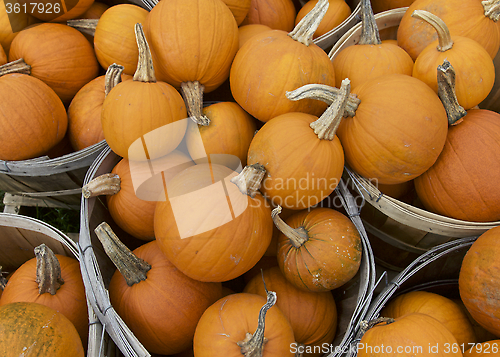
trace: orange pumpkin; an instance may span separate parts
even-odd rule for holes
[[[29,260],[16,269],[8,281],[0,300],[0,306],[15,302],[32,302],[45,305],[63,314],[73,323],[85,346],[88,338],[88,320],[86,295],[78,260],[73,258],[55,254],[44,244],[35,248],[35,258]]]
[[[332,290],[343,285],[354,277],[360,267],[362,252],[361,238],[356,228],[349,218],[337,211],[329,208],[316,207],[310,210],[303,210],[291,216],[284,222],[279,216],[279,208],[273,209],[273,219],[275,224],[283,234],[279,237],[277,258],[281,270],[288,281],[298,288],[306,291],[321,292]]]
[[[500,228],[495,227],[482,234],[472,245],[463,259],[459,275],[459,288],[460,296],[465,306],[473,318],[483,327],[496,336],[500,336],[500,300],[498,293],[500,286],[499,276],[497,273],[499,266],[498,258],[500,251],[498,247]]]
[[[314,351],[319,349],[332,342],[336,332],[337,326],[337,311],[335,302],[333,296],[330,292],[307,292],[299,289],[286,280],[278,267],[262,270],[262,274],[258,274],[247,283],[244,289],[245,293],[257,294],[266,297],[266,288],[277,293],[278,299],[276,304],[287,318],[291,325],[293,330],[296,343],[299,343],[310,347],[305,347]],[[318,356],[323,355],[320,353],[311,353],[304,356]]]
[[[329,0],[329,6],[327,11],[323,19],[314,34],[313,38],[317,38],[334,29],[348,18],[351,14],[351,9],[345,0]],[[295,21],[295,27],[303,17],[304,18],[306,14],[310,12],[316,4],[317,4],[318,0],[309,0],[303,5],[297,14]]]
[[[470,109],[480,103],[486,98],[493,87],[495,76],[495,69],[493,61],[486,50],[474,40],[467,37],[457,36],[451,36],[447,26],[440,18],[424,10],[415,10],[412,16],[425,21],[434,27],[438,35],[438,39],[429,44],[418,56],[413,67],[413,77],[417,78],[428,84],[438,94],[437,67],[447,60],[454,68],[456,77],[455,92],[458,102],[465,110]]]
[[[115,63],[124,67],[123,73],[133,75],[137,68],[138,58],[139,54],[135,36],[134,27],[136,23],[144,23],[149,12],[145,9],[133,4],[118,4],[107,9],[100,18],[95,29],[94,40],[94,48],[97,59],[103,68],[108,68],[111,64]]]
[[[96,232],[107,253],[118,268],[111,280],[108,288],[111,302],[116,311],[148,351],[160,354],[172,354],[180,352],[189,347],[192,341],[197,323],[204,311],[208,307],[221,297],[221,283],[204,283],[189,278],[180,272],[161,252],[156,241],[146,243],[131,252],[124,246],[104,222],[97,228]]]
[[[412,17],[413,10],[427,10],[442,19],[447,25],[452,36],[461,36],[470,38],[476,41],[483,46],[493,59],[500,48],[500,28],[496,19],[498,16],[498,1],[492,1],[482,2],[475,0],[457,0],[453,1],[443,0],[416,0],[409,7],[400,22],[397,33],[397,40],[399,45],[409,53],[414,61],[422,50],[432,42],[437,39],[437,34],[433,28],[423,21]]]
[[[4,50],[3,49],[3,48],[0,44],[0,65],[3,65],[7,63],[8,62],[7,60],[7,56]]]
[[[487,356],[496,357],[500,356],[500,339],[487,341],[475,344],[465,351],[463,355],[465,357],[474,357]]]
[[[335,75],[333,65],[325,51],[311,41],[315,31],[328,7],[328,0],[321,0],[307,18],[303,24],[297,25],[293,31],[289,33],[281,30],[275,30],[258,34],[250,38],[238,52],[235,57],[231,67],[230,80],[231,91],[236,102],[251,115],[261,121],[266,122],[282,114],[290,112],[302,112],[318,116],[325,111],[326,105],[319,101],[308,99],[298,102],[290,101],[286,96],[286,92],[293,90],[307,84],[315,83],[335,86]],[[306,24],[311,26],[306,30]]]
[[[251,0],[223,0],[224,2],[229,8],[233,14],[238,26],[240,25],[247,15],[250,9],[251,5]]]
[[[25,28],[34,23],[39,21],[27,12],[19,11],[17,14],[14,10],[15,3],[3,0],[0,0],[0,45],[8,55],[11,43],[18,33]]]
[[[67,110],[68,116],[68,131],[69,139],[74,150],[77,151],[98,143],[104,139],[104,135],[102,130],[101,117],[102,105],[107,94],[113,86],[122,81],[132,79],[131,75],[121,74],[124,69],[112,64],[108,70],[107,74],[96,78],[85,85],[78,91],[72,100]]]
[[[394,9],[406,7],[408,7],[416,0],[372,0],[371,4],[374,12],[375,14],[378,13],[389,10]]]
[[[25,355],[29,345],[29,354],[40,356],[63,357],[71,356],[78,357],[84,357],[85,353],[81,340],[73,324],[62,314],[51,308],[44,305],[32,302],[16,302],[0,306],[0,355],[7,357],[17,357]]]
[[[271,30],[271,28],[265,25],[259,24],[249,24],[247,25],[243,25],[238,28],[239,36],[239,47],[240,49],[243,45],[243,44],[247,42],[247,40],[255,35],[259,34],[263,32]]]
[[[110,6],[104,3],[98,1],[94,1],[90,7],[83,14],[78,17],[81,19],[99,19],[102,15]]]
[[[54,90],[65,104],[69,104],[74,95],[87,83],[97,76],[99,67],[92,47],[82,33],[75,29],[63,24],[53,23],[42,23],[25,29],[16,36],[11,45],[9,53],[9,61],[14,61],[22,58],[31,68],[31,75],[41,80]]]
[[[407,357],[419,355],[424,355],[440,357],[461,357],[462,353],[454,336],[444,325],[434,318],[428,315],[420,313],[411,313],[403,316],[397,319],[391,319],[387,322],[379,322],[376,320],[363,325],[368,325],[366,331],[357,346],[358,356],[362,357],[373,356],[371,357],[392,356],[396,356]],[[453,349],[452,346],[458,346]]]
[[[292,30],[294,26],[294,21],[297,13],[296,12],[295,6],[292,0],[251,0],[250,8],[245,18],[240,25],[257,24],[265,25],[273,29],[280,30],[288,32]]]
[[[412,76],[413,61],[409,55],[399,46],[386,42],[381,41],[374,15],[370,4],[370,0],[361,0],[362,29],[359,42],[355,45],[349,46],[338,52],[332,60],[336,76],[336,87],[340,87],[342,79],[349,78],[352,88],[356,88],[361,84],[371,79],[384,75],[396,73]]]
[[[453,300],[441,295],[424,291],[413,291],[398,296],[390,301],[379,314],[382,316],[396,319],[407,314],[414,313],[422,313],[431,316],[441,322],[455,337],[459,346],[472,344],[477,342],[476,336],[467,316],[460,307]]]
[[[268,292],[267,299],[259,295],[244,293],[232,294],[222,298],[206,309],[199,321],[194,336],[193,345],[195,357],[217,357],[222,356],[233,357],[250,356],[251,350],[256,356],[277,357],[294,356],[291,350],[294,340],[293,330],[284,314],[274,304],[276,300],[276,293]]]
[[[181,271],[192,278],[202,281],[226,281],[239,277],[255,265],[263,255],[270,243],[273,227],[270,213],[271,211],[264,198],[258,192],[242,193],[237,186],[229,181],[238,174],[226,166],[211,164],[199,164],[186,169],[171,179],[167,185],[168,199],[157,203],[154,219],[154,232],[160,248],[173,264]],[[251,180],[249,176],[247,183]]]
[[[120,83],[113,88],[106,97],[103,104],[101,119],[104,136],[111,149],[118,155],[128,159],[138,161],[153,160],[168,154],[176,148],[183,138],[187,125],[187,112],[182,97],[176,89],[167,83],[156,80],[148,45],[146,41],[140,24],[136,24],[135,28],[137,41],[140,55],[137,70],[132,81],[127,81]]]
[[[42,155],[62,140],[66,132],[68,120],[64,106],[57,94],[41,80],[25,74],[13,74],[0,76],[0,95],[2,99],[2,112],[0,116],[0,130],[8,140],[4,140],[0,148],[0,160],[23,160],[32,158]]]

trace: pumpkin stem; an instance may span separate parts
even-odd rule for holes
[[[364,320],[360,322],[360,329],[362,333],[363,334],[370,329],[376,325],[380,323],[390,324],[391,323],[395,322],[395,319],[387,317],[381,317],[368,321]]]
[[[138,59],[138,63],[136,71],[133,76],[133,80],[147,83],[150,82],[156,82],[156,80],[152,57],[147,41],[144,34],[142,25],[138,22],[135,26],[135,34],[139,52]]]
[[[422,20],[433,26],[437,33],[438,39],[438,43],[437,50],[441,52],[445,52],[453,47],[453,42],[448,28],[442,19],[435,15],[425,10],[415,10],[411,16],[418,19]]]
[[[190,81],[181,83],[180,91],[186,105],[188,115],[196,124],[204,126],[208,126],[210,124],[210,120],[207,116],[203,114],[203,100],[204,86],[198,81]]]
[[[483,6],[485,16],[496,22],[499,20],[500,16],[500,0],[485,0],[481,2]]]
[[[283,233],[286,237],[290,239],[291,244],[296,248],[300,248],[304,243],[308,241],[308,234],[306,230],[302,227],[295,229],[292,228],[282,220],[279,214],[282,210],[281,206],[278,206],[272,210],[271,215],[274,223],[278,230]]]
[[[3,276],[2,266],[0,266],[0,289],[3,291],[4,290],[7,283],[7,279]]]
[[[124,69],[124,67],[115,63],[112,63],[108,68],[105,75],[105,95],[106,97],[111,90],[111,89],[121,82],[121,76]]]
[[[320,140],[325,139],[330,141],[334,139],[338,128],[343,117],[350,92],[350,81],[345,78],[342,82],[339,95],[336,99],[317,120],[311,123],[310,126],[314,131]]]
[[[259,190],[266,171],[265,167],[263,165],[256,163],[258,164],[249,165],[245,166],[245,167],[240,174],[232,178],[230,182],[234,183],[239,189],[241,193],[245,194],[253,198]]]
[[[84,198],[88,199],[89,198],[101,195],[113,195],[119,192],[121,187],[121,178],[116,174],[108,173],[97,177],[92,180],[88,183],[82,187],[82,191]]]
[[[313,36],[317,29],[321,21],[325,15],[328,9],[329,5],[329,0],[319,0],[315,6],[311,10],[308,14],[306,14],[288,35],[295,40],[307,46],[311,44],[313,40]]]
[[[128,286],[132,286],[137,283],[146,280],[147,276],[147,272],[151,269],[151,265],[135,255],[129,248],[124,245],[106,222],[102,222],[95,230],[96,234],[103,246],[106,253],[125,279]]]
[[[20,59],[7,63],[1,66],[0,67],[0,76],[1,76],[13,73],[25,74],[30,75],[31,73],[31,66],[25,63],[23,58],[20,58]]]
[[[265,324],[265,317],[268,310],[276,303],[277,297],[275,292],[266,290],[267,297],[267,301],[259,311],[258,322],[258,326],[254,334],[247,333],[245,339],[236,343],[241,349],[241,354],[247,357],[263,357],[263,349],[266,342],[267,344],[267,340],[264,336]]]
[[[297,346],[296,353],[295,352],[295,357],[302,357],[304,356],[305,346],[306,346],[305,344],[296,342]]]
[[[95,35],[95,31],[99,20],[97,19],[75,19],[71,20],[67,20],[66,24],[71,27],[72,27],[78,30],[83,33],[93,36]]]
[[[360,39],[358,43],[360,45],[380,45],[381,41],[379,32],[378,28],[372,8],[370,0],[361,0],[361,21],[362,23]]]
[[[41,295],[47,292],[54,296],[59,287],[65,283],[61,276],[61,269],[60,264],[56,256],[51,249],[43,243],[35,248],[34,252],[36,259],[36,281],[39,287],[39,294]]]
[[[319,100],[331,105],[342,93],[340,89],[326,85],[320,84],[308,84],[294,90],[286,92],[286,97],[291,100],[295,101],[307,98]],[[354,117],[361,100],[354,94],[349,93],[343,117]]]
[[[455,91],[455,70],[449,61],[446,58],[441,66],[440,64],[437,68],[438,94],[445,108],[448,118],[449,125],[453,125],[458,124],[461,120],[467,113],[466,111],[458,102]]]

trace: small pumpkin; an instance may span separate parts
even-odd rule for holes
[[[30,354],[40,356],[63,357],[71,356],[78,357],[85,357],[85,352],[80,337],[73,324],[61,313],[47,306],[33,302],[14,302],[0,307],[0,354],[5,357],[18,357],[25,354],[28,346]]]
[[[294,22],[297,13],[294,4],[292,0],[251,0],[250,8],[246,16],[240,25],[257,24],[265,25],[273,29],[280,30],[288,32],[292,30],[294,26]]]
[[[103,133],[107,143],[116,154],[124,158],[137,161],[153,160],[168,154],[178,146],[184,136],[187,125],[187,112],[183,99],[177,90],[167,83],[156,80],[155,71],[147,42],[140,24],[135,24],[135,30],[139,54],[138,66],[132,81],[125,81],[118,84],[108,94],[104,100],[101,117]]]
[[[372,0],[371,4],[374,12],[376,14],[385,11],[393,9],[408,7],[416,0]]]
[[[232,294],[222,298],[205,310],[197,325],[193,341],[194,353],[196,357],[218,357],[222,355],[229,357],[254,356],[279,357],[287,356],[292,357],[291,347],[294,342],[293,330],[285,315],[275,305],[278,295],[272,291],[268,291],[267,299],[257,294],[242,293]]]
[[[6,53],[5,52],[3,49],[3,48],[0,44],[0,65],[3,65],[7,63],[8,62]]]
[[[15,3],[3,0],[0,0],[0,45],[8,55],[11,43],[20,31],[32,24],[39,21],[29,13],[23,11],[15,12],[13,7]]]
[[[223,0],[225,4],[226,4],[233,14],[238,26],[241,24],[247,15],[250,9],[251,5],[251,0]]]
[[[355,88],[364,82],[382,75],[397,73],[411,76],[414,63],[410,56],[399,46],[386,42],[381,41],[380,36],[372,9],[370,4],[370,0],[361,0],[361,14],[362,22],[361,33],[359,41],[356,45],[346,47],[338,52],[332,60],[336,76],[336,87],[340,87],[342,79],[349,78],[352,88]]]
[[[302,112],[318,116],[326,110],[326,105],[322,102],[311,99],[295,102],[288,100],[286,96],[286,91],[294,90],[306,84],[316,83],[334,86],[335,76],[333,65],[325,51],[312,42],[312,36],[328,8],[328,0],[321,0],[311,12],[290,33],[280,30],[274,30],[270,32],[264,32],[251,37],[237,53],[231,66],[230,77],[231,91],[236,102],[251,115],[262,122],[266,122],[282,114],[290,112]]]
[[[279,216],[280,210],[278,206],[272,213],[274,223],[283,234],[279,236],[277,259],[281,270],[287,280],[299,289],[314,292],[322,292],[335,289],[345,284],[355,276],[360,267],[362,252],[361,238],[355,226],[345,215],[331,208],[316,207],[310,210],[304,210],[296,213],[283,222]]]
[[[242,47],[244,43],[246,43],[248,39],[255,35],[260,33],[263,32],[271,30],[271,28],[265,25],[259,24],[249,24],[247,25],[243,25],[238,28],[239,38],[239,48],[241,48]]]
[[[85,346],[88,338],[88,325],[87,302],[84,285],[80,271],[80,265],[77,259],[53,253],[44,243],[34,249],[35,258],[29,260],[16,269],[8,281],[0,300],[0,306],[16,302],[32,302],[45,305],[61,313],[68,318],[77,330]]]
[[[498,258],[500,251],[498,246],[500,230],[500,227],[496,227],[487,231],[477,238],[467,252],[462,262],[459,277],[459,290],[461,299],[472,317],[484,328],[496,336],[500,336],[500,298],[498,294],[500,287],[500,280],[497,272],[499,268]]]
[[[172,354],[180,352],[189,347],[192,341],[197,323],[203,312],[221,296],[221,283],[204,283],[189,278],[179,271],[166,257],[160,250],[156,241],[145,243],[132,252],[122,243],[107,224],[103,223],[96,228],[96,232],[106,251],[118,269],[113,275],[108,288],[111,302],[116,311],[148,351],[160,354]]]
[[[327,11],[323,19],[319,25],[312,38],[316,38],[323,35],[332,30],[338,26],[348,18],[351,14],[351,9],[345,0],[329,0],[329,6]],[[295,26],[299,23],[302,18],[313,9],[313,7],[317,4],[318,0],[309,0],[303,5],[297,14],[295,21]]]
[[[43,23],[28,27],[20,32],[12,42],[9,53],[9,61],[14,61],[22,59],[30,66],[30,75],[41,80],[54,90],[64,103],[68,105],[79,89],[97,76],[99,67],[92,47],[84,36],[79,31],[64,24],[54,23]]]
[[[329,292],[307,292],[299,289],[286,280],[278,267],[273,267],[264,270],[252,278],[246,285],[243,292],[267,296],[266,292],[266,288],[275,292],[279,298],[276,304],[287,318],[291,325],[294,333],[295,341],[305,346],[313,351],[320,349],[325,345],[332,342],[336,332],[337,326],[337,310],[333,295]],[[304,356],[318,356],[323,355],[320,353],[311,353]]]
[[[384,307],[380,313],[381,316],[396,319],[407,314],[416,312],[426,314],[433,317],[442,323],[455,337],[459,346],[473,344],[477,342],[476,336],[467,316],[460,307],[452,300],[444,296],[438,294],[425,291],[414,291],[399,295],[393,299]]]

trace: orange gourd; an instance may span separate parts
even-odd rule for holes
[[[499,268],[498,258],[500,251],[498,247],[500,228],[496,227],[487,231],[477,238],[468,251],[463,259],[459,275],[459,288],[460,296],[465,306],[475,321],[476,321],[484,328],[496,336],[500,336],[500,300],[498,293],[500,286],[500,279],[497,273]]]
[[[251,115],[261,121],[266,122],[279,115],[291,112],[302,112],[318,116],[327,108],[324,103],[311,99],[298,102],[290,101],[286,96],[286,91],[291,91],[307,84],[316,83],[334,86],[335,76],[333,65],[325,51],[312,42],[312,36],[328,8],[328,0],[321,0],[315,7],[291,33],[280,30],[265,32],[251,37],[237,53],[231,66],[230,79],[231,91],[236,102]]]
[[[7,63],[8,62],[7,60],[7,56],[4,50],[3,49],[3,48],[0,44],[0,65],[3,65]]]
[[[291,325],[294,333],[296,344],[301,344],[312,351],[317,350],[332,342],[336,332],[337,326],[337,310],[333,295],[329,292],[307,292],[297,288],[286,280],[278,267],[274,267],[268,269],[262,270],[262,274],[258,274],[251,279],[246,285],[244,289],[245,293],[257,294],[266,297],[266,288],[277,293],[278,299],[276,304],[287,318]],[[304,356],[318,356],[323,355],[320,353],[309,353]]]
[[[422,313],[431,316],[441,322],[455,337],[459,346],[465,346],[476,343],[477,339],[471,324],[467,316],[458,304],[446,297],[438,294],[424,291],[414,291],[399,295],[390,301],[382,310],[379,315],[395,319],[407,314],[414,313]]]
[[[416,0],[411,4],[401,20],[397,32],[397,40],[399,45],[409,53],[414,61],[422,50],[432,42],[437,39],[437,35],[434,29],[423,21],[412,17],[413,10],[425,10],[430,12],[442,19],[447,25],[452,36],[461,36],[470,38],[476,41],[483,46],[493,59],[500,48],[500,26],[497,21],[500,8],[500,3],[498,0],[482,2],[475,0]]]
[[[329,208],[317,207],[310,210],[303,210],[291,216],[284,222],[279,216],[279,207],[273,210],[273,219],[275,224],[282,233],[279,238],[277,258],[281,270],[287,280],[299,289],[315,292],[322,292],[335,289],[343,285],[354,277],[360,267],[362,252],[361,238],[353,223],[344,214]]]
[[[189,278],[180,272],[161,252],[156,241],[146,243],[131,252],[118,238],[105,222],[95,230],[106,251],[118,269],[113,275],[108,288],[111,302],[117,312],[134,334],[149,352],[168,355],[183,351],[191,345],[197,323],[204,311],[208,307],[221,297],[221,283],[204,283]]]
[[[145,9],[133,4],[118,4],[111,7],[104,12],[97,23],[94,36],[94,48],[97,59],[102,67],[107,68],[114,63],[118,64],[124,67],[123,73],[133,75],[137,68],[138,58],[139,54],[135,37],[134,27],[136,23],[144,23],[149,12]]]
[[[357,346],[358,356],[363,357],[371,356],[374,357],[389,356],[387,355],[406,357],[421,355],[441,357],[461,357],[462,353],[454,336],[444,325],[434,318],[428,315],[419,313],[412,313],[403,316],[397,319],[377,319],[366,324],[366,331]],[[458,348],[451,348],[454,344]],[[449,350],[444,346],[450,346]]]
[[[43,244],[35,248],[35,258],[29,260],[16,269],[8,281],[0,300],[0,306],[16,302],[32,302],[45,305],[61,313],[69,319],[77,330],[85,346],[88,338],[88,326],[87,301],[79,263],[76,259],[53,253],[47,245]]]
[[[372,0],[371,3],[373,10],[375,14],[385,11],[399,8],[408,7],[416,0]]]
[[[347,19],[351,14],[351,10],[349,6],[345,0],[329,0],[329,6],[327,11],[325,15],[314,34],[312,38],[316,38],[325,34],[335,28]],[[295,21],[296,26],[302,18],[309,12],[313,9],[313,7],[317,4],[318,0],[308,0],[302,7],[297,14]]]
[[[245,18],[240,25],[257,24],[265,25],[273,29],[280,30],[288,32],[292,30],[294,26],[294,21],[297,13],[296,12],[295,6],[292,0],[269,0],[265,1],[261,0],[251,0],[250,8]]]
[[[0,307],[0,355],[7,357],[17,357],[25,355],[28,345],[30,354],[38,356],[65,357],[69,356],[80,357],[84,357],[85,355],[83,346],[77,331],[72,323],[62,314],[51,308],[44,305],[32,302],[15,302]]]
[[[267,299],[259,295],[244,293],[232,294],[222,298],[206,309],[199,321],[195,333],[193,343],[195,357],[218,357],[223,355],[228,357],[255,356],[278,357],[292,357],[291,347],[294,342],[293,330],[284,314],[274,305],[276,301],[276,293],[271,291],[267,295]]]
[[[486,50],[474,40],[460,36],[451,36],[447,26],[440,18],[424,10],[415,10],[412,16],[423,20],[434,27],[438,35],[438,40],[432,42],[418,55],[413,68],[413,76],[428,84],[438,94],[437,73],[436,69],[445,59],[452,64],[456,75],[455,92],[458,102],[465,110],[470,109],[480,103],[486,98],[493,87],[495,79],[495,69],[493,61]]]
[[[65,104],[69,104],[71,100],[80,88],[97,76],[99,67],[92,47],[82,33],[75,29],[63,24],[53,23],[43,23],[28,27],[18,34],[12,42],[9,53],[9,62],[21,59],[30,66],[30,74],[44,82],[53,89]]]
[[[24,74],[11,73],[0,77],[0,96],[2,100],[2,112],[0,116],[0,131],[9,140],[4,140],[0,148],[0,160],[23,160],[37,157],[45,153],[63,139],[66,132],[68,121],[66,112],[63,104],[55,92],[42,81],[34,77]]]
[[[251,0],[223,0],[225,4],[226,4],[233,14],[238,26],[241,24],[247,15],[250,9],[251,5]]]
[[[118,155],[128,159],[138,161],[153,160],[168,154],[176,148],[183,138],[187,125],[187,112],[183,99],[177,90],[167,83],[156,80],[155,72],[147,43],[141,25],[136,23],[135,29],[139,53],[138,66],[132,81],[127,81],[120,83],[113,88],[106,97],[103,104],[101,119],[104,136],[111,149]]]
[[[239,47],[240,49],[243,45],[243,44],[247,42],[247,40],[255,35],[259,34],[263,32],[271,30],[271,28],[265,25],[259,24],[249,24],[247,25],[243,25],[238,28],[239,36]]]
[[[102,15],[110,6],[102,2],[96,1],[94,1],[87,11],[86,11],[78,18],[82,19],[99,19]]]
[[[102,105],[107,94],[115,85],[123,80],[129,80],[133,77],[122,73],[123,67],[115,65],[111,65],[106,74],[98,77],[83,86],[76,94],[72,100],[67,110],[68,118],[68,131],[69,139],[74,150],[77,151],[98,143],[104,139],[104,135],[102,130],[101,117]]]
[[[202,281],[226,281],[239,277],[255,265],[264,254],[270,243],[273,228],[269,206],[259,192],[240,191],[239,186],[230,181],[237,175],[236,171],[221,165],[211,163],[209,164],[198,164],[183,171],[170,180],[167,185],[168,199],[157,203],[154,220],[154,232],[161,250],[178,269],[192,278]],[[243,186],[250,189],[253,177],[243,178]]]
[[[336,87],[340,87],[342,79],[349,78],[352,88],[356,88],[361,84],[371,79],[384,75],[397,73],[411,76],[413,68],[413,61],[409,55],[399,46],[389,43],[381,41],[380,36],[372,9],[370,4],[370,0],[361,0],[361,7],[362,28],[359,42],[355,45],[347,47],[337,53],[332,60],[336,76]]]

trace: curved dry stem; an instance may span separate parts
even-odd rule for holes
[[[437,50],[443,52],[447,51],[453,47],[453,42],[448,28],[442,19],[435,15],[425,10],[415,10],[411,16],[418,19],[422,20],[427,23],[434,27],[437,33],[438,39],[438,43]]]
[[[36,281],[38,284],[39,290],[39,294],[50,293],[51,295],[55,295],[57,291],[64,283],[64,281],[61,276],[61,269],[60,264],[56,256],[51,249],[42,243],[42,244],[34,248],[34,252],[36,259]]]
[[[203,114],[203,100],[204,86],[198,81],[190,81],[181,83],[180,91],[186,105],[188,115],[196,124],[204,126],[208,126],[210,124],[210,120],[207,116]]]
[[[106,222],[102,222],[95,230],[96,235],[102,244],[105,251],[108,256],[123,276],[128,286],[131,286],[147,279],[147,272],[151,269],[151,265],[146,262],[142,259],[137,257],[129,248],[124,245]]]
[[[458,121],[466,115],[466,111],[458,102],[455,91],[455,70],[448,60],[445,59],[442,65],[437,66],[438,94],[447,113],[449,125],[453,125],[458,124]]]
[[[266,291],[267,295],[267,300],[263,307],[260,309],[258,319],[258,326],[254,334],[247,333],[245,339],[237,342],[237,345],[242,348],[240,350],[242,355],[246,357],[263,357],[263,349],[265,344],[268,340],[264,337],[265,323],[265,317],[268,310],[276,303],[277,297],[276,293],[272,291]]]
[[[304,16],[301,20],[295,27],[288,35],[297,41],[307,46],[311,44],[313,40],[313,36],[317,29],[320,23],[327,11],[329,6],[329,0],[319,0],[318,2],[309,13]]]
[[[95,32],[99,19],[74,19],[72,20],[67,20],[66,24],[69,26],[74,28],[78,30],[83,33],[93,36],[95,35]]]
[[[108,173],[97,177],[92,180],[84,186],[82,187],[82,191],[84,198],[88,199],[89,198],[101,195],[113,195],[119,192],[121,187],[121,178],[116,174]]]
[[[364,334],[364,333],[378,324],[382,323],[389,324],[395,322],[395,319],[386,317],[381,317],[368,321],[364,320],[360,322],[360,329],[362,334]]]
[[[138,63],[136,71],[134,74],[133,80],[147,83],[150,82],[156,82],[156,80],[152,57],[147,41],[144,34],[142,25],[138,22],[135,26],[135,34],[139,52],[138,59]]]
[[[340,89],[326,85],[320,84],[307,84],[295,90],[286,92],[286,97],[289,99],[294,101],[308,98],[322,101],[329,105],[331,105],[338,97],[342,95]],[[357,109],[361,101],[355,94],[349,94],[346,104],[345,111],[343,115],[345,117],[354,117]]]
[[[304,243],[308,241],[309,237],[307,231],[302,227],[295,229],[292,228],[278,216],[282,209],[279,205],[271,211],[271,216],[275,225],[281,233],[283,233],[290,241],[292,245],[296,248],[300,248]]]
[[[113,88],[119,83],[121,82],[121,76],[124,69],[124,67],[115,63],[112,63],[108,68],[105,75],[105,96],[107,96],[111,90]]]
[[[24,59],[20,57],[20,59],[7,63],[1,66],[0,67],[0,76],[1,76],[14,73],[31,75],[31,66],[25,63]]]
[[[247,165],[240,174],[232,178],[230,182],[234,183],[239,189],[242,194],[245,194],[253,198],[256,194],[260,188],[265,174],[266,174],[266,170],[264,166],[260,164],[255,164],[251,165]]]
[[[339,94],[336,99],[318,119],[310,124],[311,127],[320,140],[332,140],[335,138],[336,132],[342,120],[350,93],[350,81],[345,78],[342,82]]]
[[[500,0],[485,0],[481,2],[483,6],[485,16],[496,22],[499,20],[500,16]]]
[[[380,34],[378,28],[372,8],[370,0],[361,0],[361,21],[362,23],[360,39],[358,43],[360,45],[377,45],[381,44]]]
[[[7,279],[3,276],[2,266],[0,266],[0,290],[4,290],[7,283]]]

